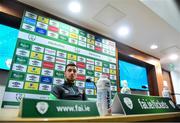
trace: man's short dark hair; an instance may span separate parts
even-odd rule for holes
[[[68,66],[75,66],[77,69],[77,67],[74,63],[70,63],[66,65],[65,70],[66,71]]]

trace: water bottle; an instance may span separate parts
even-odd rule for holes
[[[107,76],[105,75],[101,75],[101,76],[97,82],[97,102],[96,102],[98,110],[100,115],[103,116],[112,115],[111,110],[111,83]]]
[[[170,98],[170,92],[167,86],[164,86],[163,88],[162,95],[163,97],[167,97]]]

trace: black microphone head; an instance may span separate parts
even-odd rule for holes
[[[144,85],[141,87],[145,89],[148,87]]]
[[[87,82],[91,82],[91,78],[87,78],[86,81]]]
[[[91,80],[91,78],[87,78],[85,82],[85,88],[90,88],[88,87],[93,88],[97,89],[96,88],[96,85],[94,81]]]

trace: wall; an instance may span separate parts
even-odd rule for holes
[[[134,48],[130,47],[120,43],[118,43],[117,46],[119,54],[121,54],[129,57],[130,60],[136,59],[136,61],[143,62],[141,63],[148,64],[148,79],[149,83],[150,95],[157,96],[162,96],[161,91],[162,93],[163,86],[162,88],[163,79],[161,66],[160,61],[161,60],[157,58],[147,54]]]
[[[0,106],[1,106],[4,93],[5,89],[5,86],[4,85],[0,85]]]
[[[176,99],[176,104],[179,104],[180,106],[180,72],[172,71],[170,73],[171,75],[173,86]]]
[[[139,60],[148,64],[152,65],[154,67],[149,67],[148,74],[149,80],[151,86],[150,87],[150,95],[154,95],[156,96],[160,95],[161,97],[163,79],[162,74],[161,66],[160,61],[159,59],[144,53],[136,49],[129,47],[128,46],[118,42],[117,44],[118,54],[123,54],[127,56],[130,56],[135,59]],[[7,0],[0,3],[0,11],[4,13],[5,13],[21,18],[24,9],[30,9],[35,11],[39,11],[37,12],[40,13],[46,14],[46,15],[55,19],[63,21],[62,19],[55,16],[41,11],[32,7],[24,5],[23,4],[18,2],[14,2],[10,0]],[[67,23],[69,21],[63,20]],[[76,25],[76,26],[82,28],[78,25]],[[71,24],[70,22],[67,24]],[[105,35],[104,37],[106,38]]]
[[[172,83],[172,79],[169,71],[163,70],[162,71],[163,77],[163,81],[166,81],[167,83],[167,85],[169,89],[171,94],[175,93],[174,92],[174,88]],[[176,102],[175,96],[173,94],[171,97],[174,102]]]
[[[5,70],[0,70],[0,105],[1,107],[2,99],[4,94],[5,88],[7,82],[8,74],[9,72]]]
[[[9,71],[4,70],[0,70],[0,86],[5,86],[6,84],[6,83],[8,76]]]

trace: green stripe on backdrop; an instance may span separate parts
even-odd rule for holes
[[[9,88],[6,88],[5,92],[6,91],[10,92],[23,93],[36,94],[48,95],[51,93],[49,92],[37,90],[33,90],[23,89]]]

